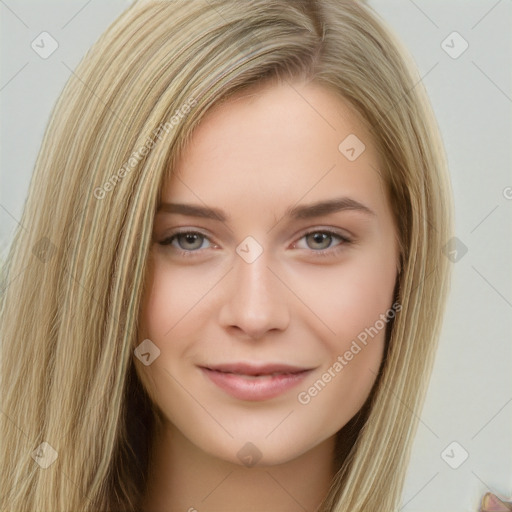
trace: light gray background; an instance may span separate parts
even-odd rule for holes
[[[447,150],[456,206],[456,235],[469,251],[454,264],[454,280],[439,350],[424,411],[410,411],[420,416],[421,421],[415,441],[403,496],[402,512],[457,512],[478,510],[479,498],[488,490],[504,495],[512,495],[512,314],[512,267],[511,78],[512,47],[511,42],[512,0],[370,0],[370,4],[403,40],[415,59],[435,110]],[[0,264],[4,257],[20,218],[30,178],[50,112],[63,86],[82,57],[97,38],[130,3],[126,0],[78,0],[56,1],[0,0],[1,45],[0,88],[1,131],[0,190]],[[49,58],[43,59],[31,49],[31,42],[44,30],[58,41],[59,47]],[[441,46],[444,40],[457,51],[462,43],[449,34],[457,31],[470,46],[457,58],[450,57]],[[456,465],[464,454],[464,450],[470,455],[456,470],[444,460]],[[444,452],[454,440],[458,444]]]

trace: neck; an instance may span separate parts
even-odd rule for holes
[[[143,512],[261,512],[293,512],[316,511],[327,494],[334,475],[333,461],[335,444],[335,436],[329,438],[307,452],[290,461],[266,467],[247,467],[222,460],[204,452],[194,445],[175,428],[170,426],[155,436],[148,478],[148,486],[142,507]]]

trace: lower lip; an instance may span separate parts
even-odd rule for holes
[[[289,374],[281,374],[273,376],[264,376],[252,377],[231,373],[225,373],[205,368],[201,368],[204,374],[215,384],[224,391],[237,399],[251,401],[261,401],[273,398],[291,389],[296,386],[306,378],[311,372],[311,370],[306,370],[302,372]]]

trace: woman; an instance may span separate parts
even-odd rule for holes
[[[38,160],[21,224],[31,228],[17,232],[5,270],[2,303],[2,438],[8,448],[2,459],[1,510],[125,510],[317,510],[323,512],[397,510],[409,453],[435,353],[449,282],[449,262],[441,252],[453,232],[451,198],[442,144],[424,91],[408,54],[366,6],[349,0],[287,1],[169,1],[137,1],[106,31],[71,77],[53,113]]]

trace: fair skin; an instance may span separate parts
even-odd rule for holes
[[[250,93],[245,92],[212,109],[199,125],[162,194],[161,202],[219,209],[224,219],[204,217],[178,208],[161,208],[156,215],[147,286],[140,318],[140,341],[149,339],[161,353],[148,367],[136,360],[138,374],[164,419],[164,428],[156,434],[144,511],[250,512],[283,512],[314,511],[327,493],[332,478],[335,435],[363,405],[375,381],[384,352],[385,329],[380,329],[357,354],[333,370],[333,364],[350,349],[352,341],[391,308],[397,275],[398,247],[392,214],[379,171],[380,160],[370,135],[353,110],[326,88],[310,81],[259,86]],[[280,379],[286,371],[276,371],[277,377],[246,375],[268,364],[293,366],[293,383],[269,397],[261,380]],[[358,208],[306,211],[300,216],[287,215],[287,210],[344,197],[361,204]],[[337,147],[351,133],[367,145],[359,157],[351,162]],[[235,371],[237,393],[218,384],[215,377],[226,383],[226,372],[217,367],[234,363],[250,365]],[[330,369],[331,378],[324,378],[325,387],[307,392]],[[176,229],[193,234],[176,236]]]

